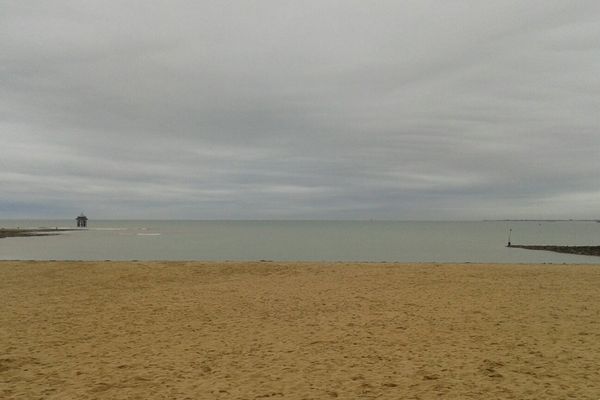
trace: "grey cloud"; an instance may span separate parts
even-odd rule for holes
[[[418,1],[365,3],[360,1],[162,2],[0,2],[0,205],[0,217],[69,217],[83,208],[100,218],[329,218],[462,219],[523,217],[596,218],[600,213],[599,164],[600,55],[598,44],[600,5],[595,1],[465,2]]]

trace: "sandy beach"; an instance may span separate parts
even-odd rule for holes
[[[250,262],[246,263],[76,262],[0,262],[0,397],[6,399],[253,399],[274,398],[297,399],[600,399],[600,266],[567,265],[478,265],[303,263]]]

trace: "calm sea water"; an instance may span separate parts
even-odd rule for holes
[[[0,238],[0,259],[73,260],[298,260],[430,262],[548,263],[600,263],[600,257],[576,256],[547,252],[505,248],[508,232],[512,228],[512,243],[520,244],[600,245],[600,223],[592,222],[420,222],[346,221],[156,221],[90,220],[89,229],[69,232],[55,236],[28,238]],[[75,221],[65,220],[39,221],[0,220],[0,227],[73,227]]]

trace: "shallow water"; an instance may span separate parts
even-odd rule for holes
[[[367,221],[160,221],[90,220],[88,230],[78,230],[55,236],[28,238],[0,238],[0,259],[75,260],[293,260],[433,262],[545,263],[600,263],[600,257],[593,257],[506,248],[509,229],[512,229],[511,242],[517,244],[600,245],[600,223],[579,221],[539,222],[527,221],[435,222]],[[31,221],[0,220],[0,227],[74,227],[74,221],[66,220]]]

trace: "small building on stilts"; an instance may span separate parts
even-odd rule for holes
[[[82,228],[86,228],[88,219],[82,212],[81,215],[76,218],[77,223],[77,227]]]

